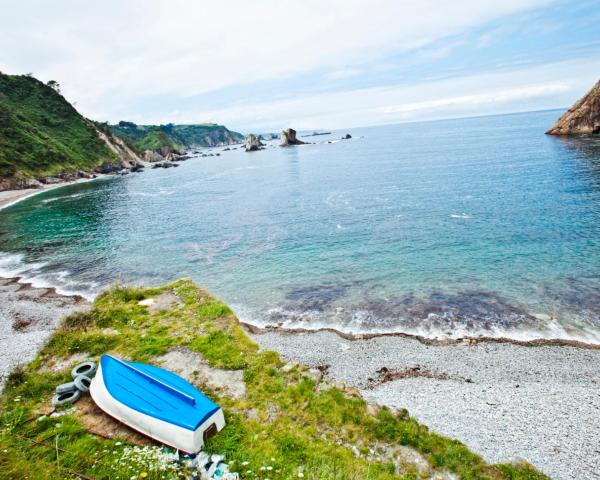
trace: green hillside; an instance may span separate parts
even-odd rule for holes
[[[97,135],[94,127],[70,105],[58,91],[58,84],[51,82],[47,85],[30,76],[24,75],[7,75],[0,72],[0,177],[22,176],[36,178],[53,175],[68,170],[90,170],[108,160],[117,160],[115,156]]]
[[[236,132],[230,131],[226,127],[215,124],[202,124],[180,125],[169,124],[157,126],[151,125],[137,125],[131,122],[122,121],[115,125],[109,125],[110,132],[124,139],[138,151],[151,150],[157,151],[164,147],[174,150],[184,150],[191,147],[202,146],[211,146],[236,143],[243,140],[243,136]]]

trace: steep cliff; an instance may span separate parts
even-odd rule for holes
[[[600,133],[600,81],[598,81],[590,91],[562,115],[556,122],[546,133],[553,135],[576,135],[595,134]]]

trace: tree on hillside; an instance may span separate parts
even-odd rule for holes
[[[127,121],[121,121],[118,123],[119,127],[126,129],[130,129],[134,130],[137,129],[137,125],[135,123]]]
[[[57,81],[53,80],[50,80],[45,84],[57,92],[60,93],[60,85]]]

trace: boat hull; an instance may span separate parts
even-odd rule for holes
[[[221,430],[225,425],[223,412],[220,408],[194,430],[190,430],[171,423],[140,412],[128,406],[114,398],[106,387],[101,366],[100,365],[90,387],[90,395],[99,408],[112,417],[133,429],[162,443],[184,452],[191,453],[197,453],[203,448],[207,435]]]

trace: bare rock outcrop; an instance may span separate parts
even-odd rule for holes
[[[246,152],[255,151],[262,149],[265,145],[260,141],[259,137],[254,134],[250,134],[246,136],[245,141],[245,150]]]
[[[292,129],[292,128],[282,130],[280,137],[280,146],[284,147],[286,146],[306,144],[307,142],[302,141],[297,138],[297,134],[296,130]]]
[[[111,151],[117,155],[119,164],[116,168],[120,170],[125,168],[128,169],[143,164],[142,159],[120,138],[114,135],[108,134],[96,127],[96,132],[99,138],[104,142]]]
[[[151,150],[145,150],[143,156],[144,154],[144,161],[150,163],[164,161],[165,159],[161,154],[155,151]]]
[[[595,134],[600,133],[600,81],[598,81],[590,91],[562,115],[556,122],[546,133],[553,135],[578,135]]]

